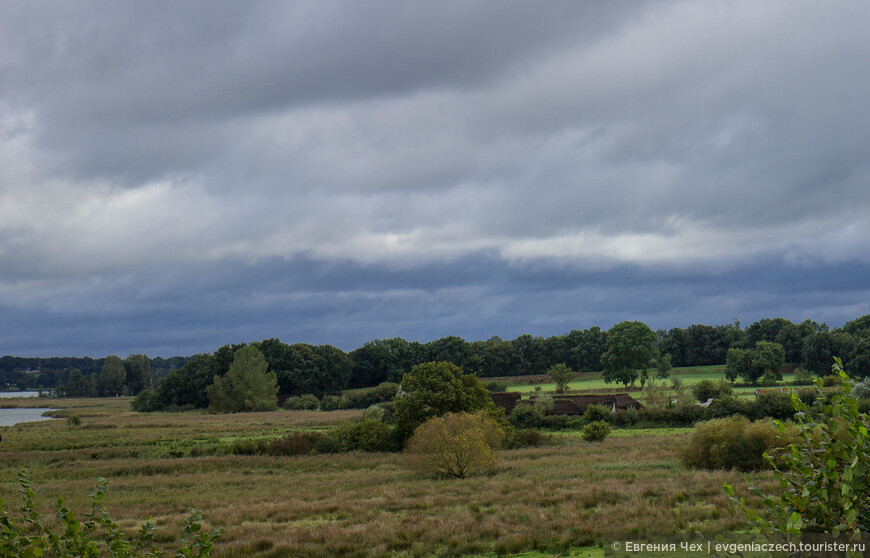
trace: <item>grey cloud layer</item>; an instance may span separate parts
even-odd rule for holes
[[[607,297],[599,283],[583,287],[589,298],[575,297],[576,287],[539,282],[516,313],[503,306],[519,286],[493,288],[501,274],[531,266],[555,275],[644,270],[680,285],[686,269],[699,269],[692,285],[740,275],[740,270],[779,266],[795,274],[816,273],[824,266],[860,270],[870,255],[870,121],[864,99],[870,86],[866,5],[859,2],[635,2],[631,3],[523,2],[319,2],[75,3],[12,2],[0,9],[0,307],[51,309],[73,317],[89,303],[124,306],[125,297],[146,297],[149,307],[166,309],[157,322],[182,313],[201,316],[196,269],[220,276],[239,266],[249,270],[250,291],[230,291],[257,309],[259,298],[304,297],[304,288],[259,278],[265,261],[319,261],[321,281],[359,266],[383,268],[383,286],[343,300],[362,307],[339,331],[323,326],[324,339],[373,338],[351,322],[396,321],[422,336],[481,315],[480,333],[502,320],[545,329],[546,315],[531,312],[533,298],[553,296],[553,308]],[[449,273],[484,253],[499,270],[459,297],[443,293],[413,306],[420,315],[389,310],[397,298],[388,278],[407,272]],[[661,308],[646,314],[695,321],[721,319],[730,303],[723,299],[678,310]],[[175,285],[179,302],[163,305],[170,292],[153,286],[156,268],[188,279]],[[639,281],[621,294],[627,310],[646,308]],[[822,299],[780,304],[783,312],[823,312]],[[830,320],[850,319],[863,306],[848,296]],[[733,304],[751,314],[763,303],[748,294]],[[749,272],[763,284],[756,289],[775,299],[777,285]],[[417,293],[423,274],[403,283],[401,293]],[[474,316],[460,311],[474,295],[482,298]],[[325,323],[314,311],[297,315],[304,323]],[[240,331],[229,314],[215,330]],[[579,311],[548,323],[584,321]],[[609,309],[598,314],[605,322],[617,314]]]

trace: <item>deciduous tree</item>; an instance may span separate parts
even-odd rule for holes
[[[549,369],[548,374],[556,384],[556,392],[561,393],[565,392],[567,385],[575,377],[575,372],[569,368],[564,364],[557,364]]]
[[[626,321],[615,325],[608,331],[606,344],[607,350],[602,356],[603,372],[603,377],[606,383],[615,382],[620,382],[627,386],[634,383],[638,376],[639,370],[647,368],[657,352],[655,347],[656,337],[654,332],[644,323],[637,321]]]
[[[403,378],[400,390],[395,399],[395,414],[398,432],[404,438],[408,438],[415,428],[430,418],[442,416],[449,412],[471,412],[483,410],[495,417],[499,412],[492,401],[489,392],[484,385],[475,375],[464,374],[462,369],[454,364],[445,362],[432,362],[417,365]]]
[[[277,380],[274,373],[267,373],[267,366],[264,356],[256,347],[247,346],[236,351],[228,372],[223,377],[215,376],[213,384],[206,389],[209,400],[209,412],[220,412],[262,411],[275,409],[277,405]]]

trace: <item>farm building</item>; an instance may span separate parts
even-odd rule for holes
[[[610,408],[612,412],[622,410],[643,408],[642,404],[627,394],[623,393],[614,394],[566,395],[557,394],[553,396],[554,409],[547,414],[560,415],[582,415],[586,410],[588,406],[593,404],[602,405]],[[492,394],[492,398],[495,404],[504,409],[508,414],[517,404],[534,404],[535,399],[534,395],[529,400],[520,400],[520,393],[510,392]]]

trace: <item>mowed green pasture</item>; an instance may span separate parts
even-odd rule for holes
[[[16,478],[19,467],[28,466],[43,517],[53,519],[57,497],[62,495],[78,514],[83,514],[97,478],[104,477],[109,487],[106,505],[123,526],[132,530],[147,516],[157,524],[157,539],[168,551],[190,506],[203,510],[206,528],[225,527],[215,557],[353,556],[449,556],[575,553],[582,556],[615,540],[651,538],[668,534],[738,530],[745,526],[721,488],[726,481],[747,497],[746,482],[771,491],[776,486],[772,474],[686,470],[677,457],[691,430],[685,429],[618,432],[601,443],[588,443],[575,436],[556,436],[554,445],[500,452],[498,467],[489,474],[463,480],[436,480],[407,470],[402,454],[366,453],[280,457],[221,454],[193,457],[195,447],[216,449],[246,439],[277,437],[291,430],[319,428],[360,415],[356,412],[283,411],[232,415],[207,415],[195,412],[140,414],[129,411],[129,399],[37,401],[82,417],[77,427],[63,419],[0,428],[0,495],[13,511],[19,506]]]
[[[663,380],[653,380],[657,386],[671,387],[671,378],[679,378],[686,388],[703,380],[711,380],[715,381],[724,380],[724,365],[713,365],[711,366],[685,367],[674,368],[671,372],[670,378]],[[614,392],[626,391],[622,383],[606,383],[602,378],[600,372],[579,374],[578,379],[568,384],[568,390],[580,393],[589,390],[608,390]],[[528,394],[538,391],[553,392],[556,388],[556,383],[527,383],[511,385],[506,390]],[[750,386],[734,386],[734,393],[740,395],[749,395],[754,394],[755,387]],[[792,381],[793,374],[783,374],[783,386]],[[649,369],[650,378],[655,375],[655,370]],[[635,385],[640,386],[639,382]]]

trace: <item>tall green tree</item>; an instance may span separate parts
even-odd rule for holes
[[[209,411],[219,413],[274,410],[277,406],[277,379],[274,373],[268,373],[265,359],[262,353],[254,346],[247,346],[236,351],[228,372],[223,376],[215,376],[213,384],[206,389],[209,400]]]
[[[429,418],[442,416],[447,413],[472,412],[480,410],[486,411],[494,417],[498,417],[500,410],[495,407],[489,392],[480,380],[474,374],[464,374],[462,368],[447,362],[430,362],[417,365],[402,379],[401,388],[395,399],[395,414],[398,433],[406,440],[416,428]]]
[[[145,388],[150,387],[151,381],[151,375],[150,360],[146,355],[140,354],[131,354],[123,362],[126,374],[126,383],[128,390],[131,395],[135,395]]]
[[[761,341],[757,343],[753,352],[752,363],[753,374],[757,375],[753,382],[767,373],[771,373],[775,375],[777,379],[781,379],[781,375],[779,370],[785,363],[785,352],[783,348],[780,344],[773,342]]]
[[[830,370],[830,364],[835,357],[840,357],[851,354],[855,342],[854,338],[848,333],[844,331],[837,331],[831,332],[823,331],[812,334],[805,338],[803,349],[803,367],[820,377],[828,374]]]
[[[122,360],[118,356],[112,355],[105,358],[98,380],[99,391],[101,396],[114,396],[122,394],[125,385],[126,373]]]
[[[732,383],[736,381],[738,377],[746,378],[751,377],[752,353],[752,349],[732,348],[728,350],[726,357],[725,376]]]
[[[620,382],[626,386],[634,384],[638,377],[640,370],[648,368],[653,358],[657,355],[656,344],[656,335],[647,325],[639,321],[625,321],[613,326],[607,333],[606,350],[601,359],[603,367],[602,375],[605,383]]]
[[[656,360],[656,379],[667,379],[670,375],[672,368],[670,356],[669,354],[661,354]]]
[[[575,376],[575,372],[562,363],[553,366],[549,369],[548,374],[556,384],[556,393],[564,393],[568,384]]]

